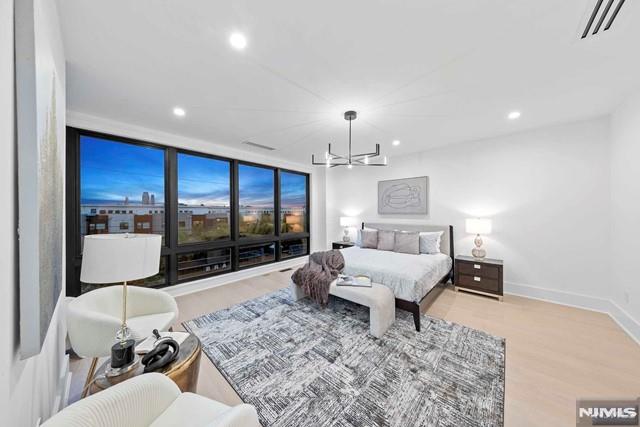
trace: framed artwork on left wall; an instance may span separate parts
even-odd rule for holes
[[[64,63],[61,47],[55,31],[45,17],[51,14],[46,9],[52,6],[43,0],[23,0],[15,3],[16,114],[17,120],[19,284],[20,306],[20,356],[24,359],[40,353],[63,287],[64,185],[65,110]]]

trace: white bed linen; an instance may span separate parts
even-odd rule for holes
[[[452,266],[452,259],[447,255],[442,253],[436,254],[421,254],[417,255],[357,247],[357,246],[341,249],[345,262],[344,274],[352,275],[363,274],[369,276],[373,282],[385,285],[392,290],[396,298],[408,301],[419,302],[450,270]]]

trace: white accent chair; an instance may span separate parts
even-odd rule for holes
[[[98,358],[109,356],[111,347],[115,342],[115,336],[121,325],[122,319],[122,285],[115,285],[97,289],[86,293],[70,301],[67,308],[67,324],[68,334],[71,346],[75,353],[84,358],[93,358],[87,378],[87,385],[95,370]],[[133,339],[139,341],[151,335],[153,330],[166,331],[171,327],[178,317],[178,308],[175,299],[164,291],[136,286],[128,286],[127,301],[127,323]]]
[[[158,373],[151,373],[141,375],[125,381],[75,403],[66,408],[45,422],[42,427],[183,427],[260,427],[256,411],[253,406],[245,404],[230,407],[219,402],[191,393],[181,393],[177,385],[170,378]]]

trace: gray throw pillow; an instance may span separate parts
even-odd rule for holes
[[[356,243],[355,241],[356,246],[361,247],[362,247],[362,231],[365,230],[371,230],[375,231],[375,229],[369,228],[365,228],[363,229],[359,229],[357,230]]]
[[[395,232],[386,230],[378,230],[378,235],[377,248],[378,250],[393,251],[395,246]]]
[[[441,238],[443,234],[442,230],[437,232],[420,232],[419,237],[420,241],[419,246],[420,253],[427,254],[437,254],[441,252],[440,250]]]
[[[419,255],[419,232],[395,232],[395,239],[394,252],[412,254]]]
[[[361,238],[362,248],[371,248],[376,249],[378,241],[378,230],[361,230]]]

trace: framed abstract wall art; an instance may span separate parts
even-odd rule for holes
[[[428,177],[424,176],[383,181],[378,181],[378,214],[397,214],[428,215]]]

